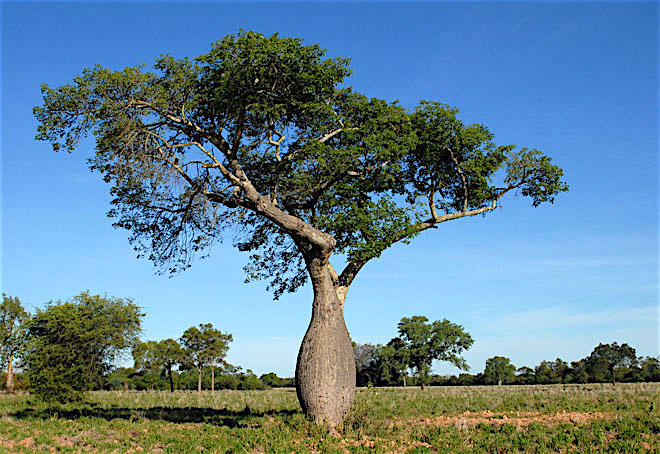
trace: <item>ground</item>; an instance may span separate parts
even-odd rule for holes
[[[479,387],[433,387],[428,390],[380,388],[358,390],[355,406],[347,419],[341,437],[333,437],[304,417],[297,402],[294,390],[190,392],[94,392],[88,394],[86,403],[74,405],[49,405],[32,402],[27,394],[0,395],[0,453],[48,452],[133,453],[432,453],[516,453],[629,453],[660,452],[660,384],[610,384]]]

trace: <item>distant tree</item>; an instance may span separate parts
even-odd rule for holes
[[[144,372],[149,372],[167,376],[169,381],[170,391],[174,392],[173,368],[182,362],[183,358],[183,351],[178,343],[172,339],[167,339],[157,342],[151,341],[138,344],[133,350],[134,366],[136,370]]]
[[[643,380],[649,382],[656,382],[660,381],[660,357],[649,357],[651,356],[645,358],[640,361],[641,375]]]
[[[267,386],[273,388],[283,387],[286,380],[279,377],[273,372],[262,374],[259,378],[262,383]]]
[[[377,355],[376,365],[374,366],[376,378],[378,385],[393,386],[401,385],[406,386],[406,381],[409,358],[408,360],[409,353],[403,340],[397,337],[392,339],[385,345],[380,348]]]
[[[183,347],[182,364],[187,367],[196,369],[198,376],[198,384],[197,389],[200,393],[202,389],[202,374],[204,367],[212,366],[212,381],[211,388],[215,388],[215,368],[220,360],[225,357],[229,347],[228,343],[232,341],[232,334],[225,334],[218,330],[213,328],[212,323],[200,324],[199,328],[195,327],[191,327],[184,332],[180,339],[181,346]]]
[[[381,349],[381,345],[363,344],[354,343],[353,345],[356,365],[356,382],[357,386],[365,386],[369,384],[376,384],[379,373],[377,366],[378,364],[379,353]]]
[[[586,363],[591,377],[597,379],[606,371],[606,376],[614,385],[616,381],[616,374],[619,370],[633,366],[637,363],[636,351],[626,343],[619,345],[615,342],[611,344],[599,344],[586,359]]]
[[[312,319],[298,355],[296,382],[302,409],[319,423],[325,421],[332,432],[343,420],[353,401],[355,377],[353,351],[343,315],[344,299],[360,270],[394,244],[406,241],[445,222],[494,212],[505,195],[517,193],[530,198],[533,206],[554,200],[555,195],[568,189],[557,166],[539,150],[494,144],[493,135],[484,125],[462,123],[455,108],[437,102],[421,101],[414,111],[381,99],[367,97],[343,85],[350,71],[348,58],[326,58],[319,45],[304,45],[302,40],[242,31],[217,41],[209,52],[194,59],[160,56],[150,70],[141,65],[115,71],[99,66],[84,70],[72,83],[55,88],[43,86],[44,104],[33,111],[39,123],[37,139],[51,142],[55,150],[74,151],[82,137],[93,134],[96,140],[96,154],[89,163],[111,185],[114,225],[127,229],[138,250],[168,271],[187,268],[193,256],[204,252],[227,231],[238,232],[238,249],[251,252],[248,279],[267,279],[276,297],[311,280],[314,296]],[[343,270],[334,270],[329,260],[336,252],[347,259]]]
[[[529,384],[533,384],[535,380],[534,374],[534,370],[527,366],[522,366],[516,370],[516,379],[517,383],[525,385]]]
[[[403,342],[401,350],[405,350],[408,367],[413,370],[422,389],[425,387],[433,360],[448,361],[460,369],[468,370],[469,368],[465,360],[460,356],[463,351],[469,349],[473,343],[471,336],[466,332],[462,326],[452,323],[445,319],[428,323],[428,318],[421,316],[414,316],[410,318],[402,318],[398,325],[400,338]]]
[[[485,364],[484,379],[487,384],[494,384],[501,385],[505,383],[509,383],[514,380],[516,370],[515,366],[511,364],[509,358],[498,356],[487,359]]]
[[[570,369],[567,378],[567,382],[572,383],[587,383],[589,380],[589,376],[588,367],[585,359],[578,360],[580,361],[571,362]]]
[[[28,318],[28,314],[17,297],[12,297],[3,293],[0,308],[0,371],[7,367],[7,374],[5,382],[5,388],[7,392],[13,393],[14,389],[14,377],[13,362],[20,353],[25,340],[25,322]]]
[[[566,376],[569,372],[569,367],[567,363],[559,358],[554,361],[542,361],[539,365],[535,367],[535,381],[539,384],[555,384],[564,382]]]
[[[67,302],[51,302],[42,310],[38,310],[27,324],[28,341],[26,354],[23,363],[27,370],[30,383],[30,392],[43,400],[69,401],[81,399],[83,392],[101,386],[105,374],[112,369],[113,360],[124,351],[133,347],[138,341],[142,314],[139,307],[129,299],[124,299],[94,295],[84,292]]]
[[[122,390],[126,391],[135,387],[134,382],[134,378],[137,372],[134,368],[128,368],[120,367],[115,369],[105,377],[104,389],[111,390]]]
[[[263,390],[267,388],[267,387],[254,373],[251,369],[248,369],[244,372],[240,373],[240,379],[238,387],[239,390]]]

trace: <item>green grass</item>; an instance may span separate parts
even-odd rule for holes
[[[418,389],[359,389],[353,410],[346,420],[341,438],[334,438],[302,415],[294,390],[191,392],[91,392],[84,404],[55,406],[32,402],[27,395],[0,395],[0,452],[207,453],[465,453],[555,453],[629,453],[660,452],[660,383],[659,384],[575,385],[430,388],[423,392]]]

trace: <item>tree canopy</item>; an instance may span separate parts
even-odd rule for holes
[[[203,369],[208,366],[215,367],[221,364],[229,348],[229,344],[233,339],[231,334],[226,334],[214,328],[210,322],[206,324],[200,324],[199,328],[195,327],[188,328],[183,334],[180,339],[182,350],[181,362],[184,367],[193,368],[197,370],[198,374],[198,391],[201,391],[202,373]]]
[[[37,139],[51,142],[55,150],[74,151],[82,137],[92,133],[96,139],[96,152],[89,165],[111,185],[114,225],[129,230],[135,247],[165,271],[174,272],[188,267],[192,258],[231,231],[236,247],[251,254],[246,270],[247,280],[268,279],[276,298],[286,291],[294,291],[307,280],[303,253],[313,248],[346,255],[348,265],[335,276],[337,288],[344,294],[361,268],[391,245],[445,221],[492,212],[505,194],[516,191],[530,198],[534,206],[553,201],[556,194],[567,190],[560,169],[538,150],[495,144],[493,134],[482,124],[463,124],[456,108],[426,100],[411,110],[381,99],[369,98],[342,85],[350,74],[348,58],[326,58],[319,45],[305,45],[302,40],[242,31],[217,41],[209,52],[194,59],[160,56],[150,71],[141,65],[117,71],[99,66],[86,70],[70,84],[54,88],[43,85],[44,104],[33,109],[39,123]]]
[[[426,384],[433,360],[447,361],[459,368],[465,370],[469,369],[465,360],[460,356],[463,351],[469,349],[474,341],[462,326],[452,323],[445,319],[428,323],[428,318],[421,316],[414,316],[409,318],[403,317],[398,325],[399,334],[403,343],[400,349],[405,351],[408,367],[415,370],[422,386]]]
[[[586,364],[591,376],[603,375],[608,379],[615,383],[617,370],[626,367],[630,367],[636,365],[637,361],[636,350],[626,343],[620,345],[615,342],[611,344],[599,344],[586,359]]]
[[[154,341],[143,342],[136,345],[132,352],[135,364],[135,369],[141,372],[152,373],[167,375],[170,386],[170,391],[174,392],[174,386],[172,374],[172,370],[183,361],[183,351],[178,343],[172,339],[166,339],[158,342]]]
[[[67,401],[80,399],[83,392],[99,386],[104,376],[112,367],[113,360],[124,351],[133,347],[138,341],[142,312],[131,300],[90,294],[86,291],[66,302],[51,302],[42,310],[38,309],[27,325],[28,338],[27,351],[24,361],[30,382],[30,392],[45,400]]]
[[[510,359],[502,356],[496,356],[488,359],[485,364],[484,375],[485,382],[489,384],[494,384],[501,385],[509,382],[513,380],[515,376],[516,369],[514,365],[510,363]]]

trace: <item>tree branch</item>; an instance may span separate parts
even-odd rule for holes
[[[523,183],[515,184],[503,189],[492,201],[490,205],[484,206],[473,210],[450,213],[440,216],[435,212],[435,206],[433,202],[433,192],[429,196],[429,202],[431,206],[431,218],[413,225],[402,232],[391,241],[387,247],[389,247],[398,242],[431,228],[437,228],[437,224],[460,218],[474,216],[496,210],[498,201],[508,192],[518,187]],[[369,260],[357,261],[348,263],[338,278],[339,285],[348,289],[359,272]]]

